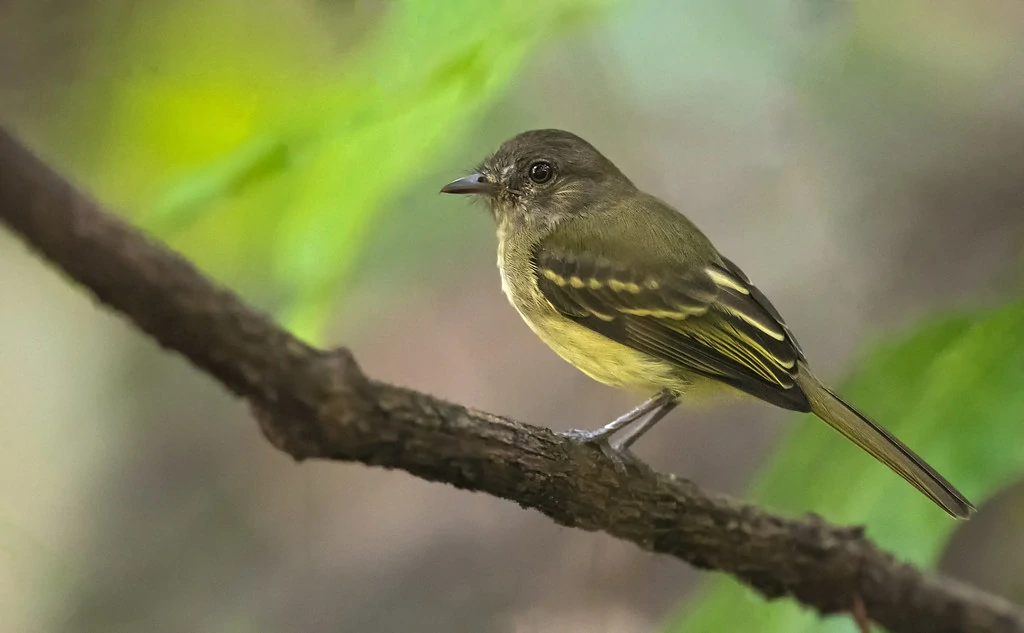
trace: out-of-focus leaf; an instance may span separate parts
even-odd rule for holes
[[[485,101],[506,85],[531,48],[554,29],[566,25],[596,6],[593,0],[565,0],[537,3],[534,10],[518,1],[491,2],[483,12],[477,2],[450,0],[441,7],[435,2],[422,0],[398,5],[368,57],[367,87],[347,113],[333,115],[311,158],[298,175],[296,195],[283,218],[274,259],[276,276],[286,287],[298,289],[301,294],[288,322],[301,334],[315,334],[330,306],[330,301],[360,250],[367,228],[382,205],[416,177],[421,166],[470,128]]]
[[[878,349],[869,356],[855,377],[841,392],[897,434],[979,505],[1024,473],[1024,338],[1024,303],[1019,303],[975,317],[951,317],[928,323],[911,336]],[[840,524],[866,524],[870,538],[908,560],[924,566],[933,565],[957,524],[910,486],[813,417],[805,416],[776,452],[756,481],[752,498],[761,506],[790,513],[814,512]],[[848,618],[833,618],[824,622],[791,603],[767,603],[729,578],[715,578],[695,598],[669,630],[679,633],[708,633],[726,630],[755,630],[760,632],[855,631]]]
[[[484,6],[475,0],[409,0],[393,3],[367,23],[368,35],[342,56],[323,55],[326,29],[316,39],[302,36],[319,31],[281,3],[269,3],[259,11],[238,3],[192,0],[152,10],[111,64],[122,64],[122,74],[110,91],[110,119],[121,142],[104,151],[92,185],[107,199],[124,208],[139,210],[138,222],[167,239],[206,270],[231,281],[270,280],[287,311],[287,322],[298,335],[316,339],[379,211],[469,131],[485,105],[505,88],[530,51],[554,32],[596,12],[607,0],[497,0]]]
[[[145,218],[150,229],[163,233],[172,233],[197,220],[197,216],[224,196],[237,195],[251,186],[281,173],[290,168],[288,147],[280,142],[262,138],[258,138],[243,147],[166,189],[154,205],[146,210]]]

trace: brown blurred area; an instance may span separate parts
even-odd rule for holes
[[[499,103],[451,152],[452,163],[424,169],[395,198],[375,231],[355,281],[341,301],[329,340],[352,347],[367,374],[554,429],[598,427],[633,404],[627,397],[590,381],[549,352],[520,321],[500,292],[490,220],[480,209],[435,195],[439,187],[516,132],[535,127],[564,127],[590,140],[641,186],[684,210],[775,301],[823,377],[838,380],[863,346],[930,313],[995,303],[1019,287],[1024,227],[1024,12],[1018,2],[936,3],[928,12],[942,18],[895,38],[886,50],[896,59],[905,53],[913,80],[856,55],[855,40],[868,24],[899,31],[907,14],[866,16],[852,3],[775,2],[743,5],[764,41],[737,51],[729,29],[705,2],[707,24],[678,25],[693,14],[653,1],[622,7],[537,51]],[[0,512],[0,631],[381,631],[635,632],[655,630],[702,577],[682,564],[607,537],[566,529],[511,503],[355,464],[294,463],[264,443],[244,407],[180,359],[164,353],[38,261],[8,234],[0,232]],[[84,119],[63,96],[103,70],[82,67],[76,53],[88,39],[90,2],[5,0],[0,6],[0,118],[53,153]],[[762,405],[729,405],[675,413],[637,446],[654,467],[739,495],[785,426],[786,414]],[[996,499],[953,540],[943,566],[961,578],[1022,601],[1024,503],[1019,489]],[[296,2],[318,12],[330,3]]]

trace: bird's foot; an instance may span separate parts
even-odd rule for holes
[[[622,473],[626,473],[629,467],[638,468],[646,466],[640,459],[635,456],[629,448],[614,444],[609,441],[609,434],[599,431],[590,431],[578,429],[572,429],[559,434],[567,439],[578,444],[588,444],[599,449],[606,458],[611,461],[616,470]]]

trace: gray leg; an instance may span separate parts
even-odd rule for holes
[[[628,430],[612,447],[614,451],[628,451],[633,444],[643,435],[657,424],[661,420],[677,407],[679,403],[678,399],[674,398],[666,402],[663,402],[660,407],[650,412],[650,414]]]
[[[674,408],[677,396],[668,390],[662,390],[635,408],[601,428],[594,431],[571,430],[562,434],[571,439],[582,442],[603,444],[608,442],[609,437],[631,423],[649,415],[656,416],[655,423]],[[643,431],[635,436],[626,447],[638,438]],[[672,405],[664,412],[660,412],[668,404]],[[645,430],[650,426],[645,426]],[[634,436],[631,432],[630,437]]]

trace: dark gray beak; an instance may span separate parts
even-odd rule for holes
[[[494,191],[495,185],[487,180],[484,175],[477,173],[453,181],[443,187],[440,191],[441,193],[458,194],[486,194]]]

